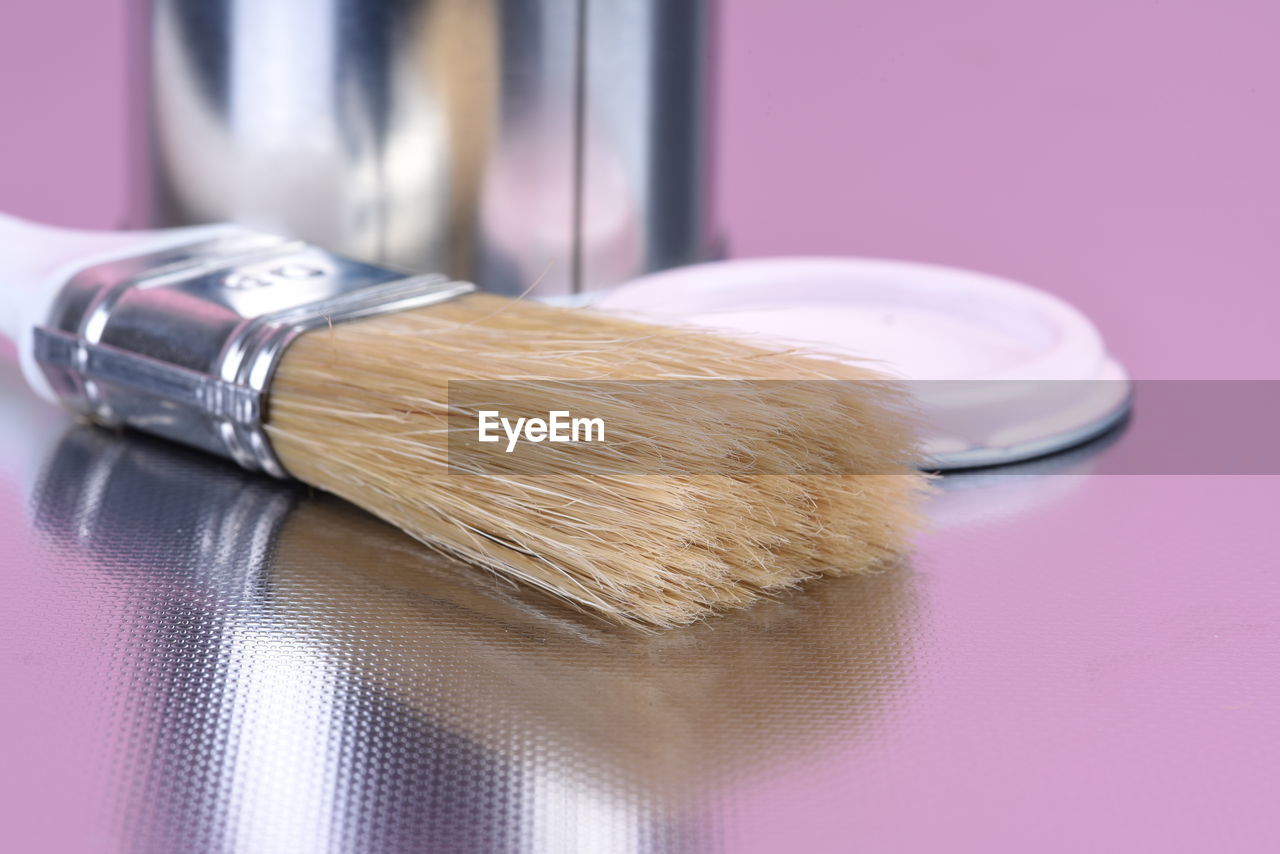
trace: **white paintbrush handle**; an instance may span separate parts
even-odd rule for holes
[[[471,293],[476,286],[438,274],[418,275],[345,257],[299,241],[229,225],[115,234],[58,231],[7,218],[0,220],[0,267],[7,334],[16,338],[26,378],[36,391],[102,423],[127,425],[231,458],[246,468],[288,477],[265,432],[264,415],[272,376],[286,348],[300,334],[337,323],[422,307]]]
[[[27,381],[41,395],[52,400],[54,396],[33,358],[31,336],[34,327],[44,323],[61,288],[76,272],[89,266],[121,258],[140,255],[213,237],[236,229],[226,224],[147,231],[125,231],[117,232],[67,229],[38,224],[0,213],[0,334],[16,344]]]

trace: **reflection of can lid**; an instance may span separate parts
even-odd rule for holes
[[[882,260],[829,258],[781,258],[719,262],[676,269],[638,279],[600,297],[596,307],[778,338],[879,362],[883,370],[907,381],[921,403],[928,426],[922,439],[932,467],[949,469],[1014,462],[1064,449],[1094,437],[1118,423],[1130,409],[1131,385],[1125,369],[1107,355],[1096,327],[1072,306],[1042,291],[1005,279],[947,267]]]

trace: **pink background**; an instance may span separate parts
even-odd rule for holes
[[[718,206],[735,255],[854,254],[923,260],[976,268],[1036,284],[1071,300],[1097,320],[1114,351],[1142,378],[1272,378],[1280,375],[1270,331],[1280,300],[1280,172],[1274,165],[1280,146],[1280,82],[1274,44],[1280,8],[1267,0],[1109,0],[1105,2],[1029,3],[1012,0],[853,2],[846,0],[733,0],[724,3],[720,78]],[[125,207],[122,0],[46,0],[6,6],[0,26],[0,109],[6,118],[0,140],[0,209],[61,223],[108,227],[121,221]]]

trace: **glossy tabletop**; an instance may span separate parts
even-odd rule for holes
[[[441,559],[351,506],[152,440],[85,427],[23,394],[12,366],[4,367],[0,500],[1,799],[7,850],[108,852],[701,851],[1270,851],[1280,846],[1280,594],[1273,476],[1099,475],[1100,463],[1143,435],[1136,426],[1080,452],[1010,471],[949,478],[929,508],[931,528],[908,563],[875,576],[823,582],[751,610],[654,636],[618,630]]]

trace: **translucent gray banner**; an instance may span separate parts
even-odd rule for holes
[[[956,448],[1017,447],[1025,459],[1044,455],[1036,449],[1074,447],[1098,438],[1090,472],[1106,474],[1280,474],[1280,456],[1275,440],[1280,424],[1280,381],[1226,380],[1080,381],[783,381],[779,380],[541,381],[461,381],[449,383],[448,447],[450,472],[461,475],[545,476],[575,474],[628,475],[899,475],[914,465],[928,469],[930,454],[949,451],[952,459],[984,459],[983,453],[955,455]],[[1134,413],[1121,419],[1131,398]]]

